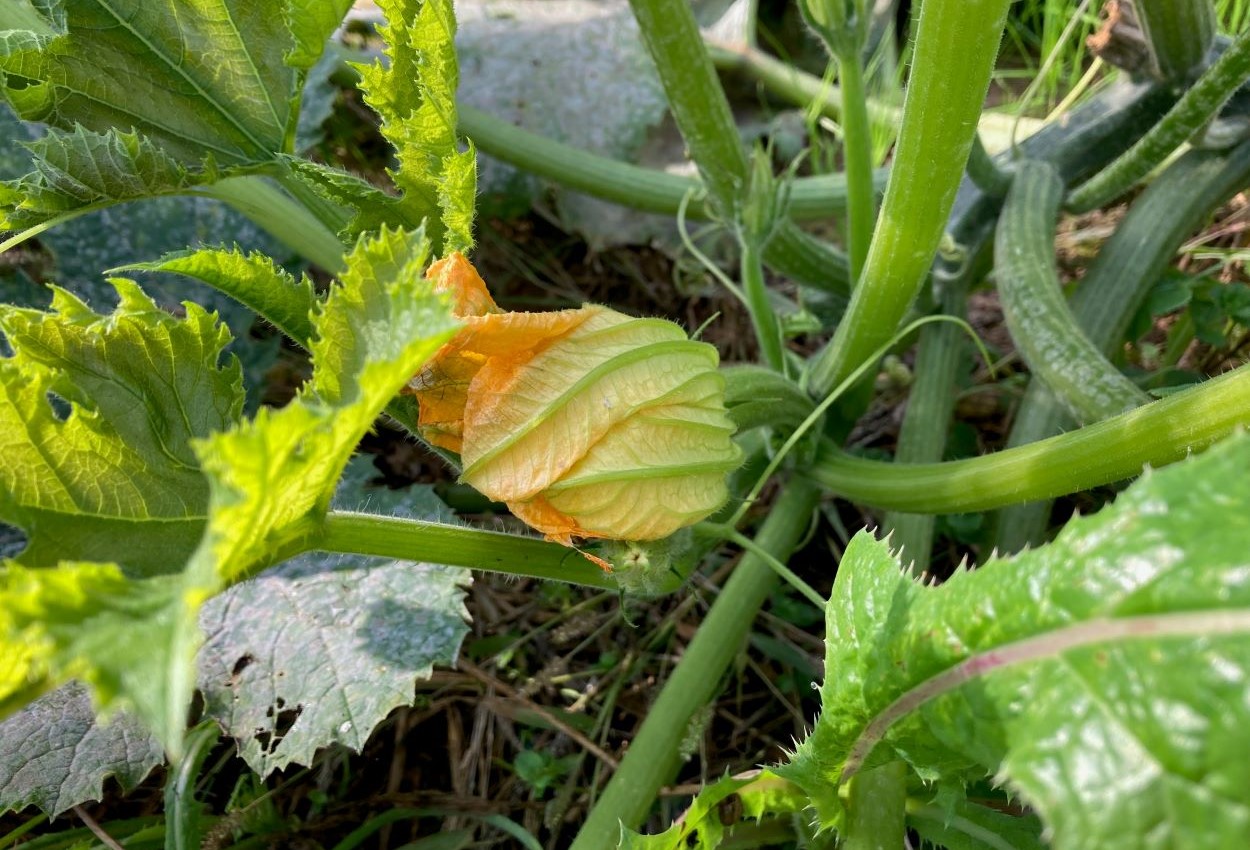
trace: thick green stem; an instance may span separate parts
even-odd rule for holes
[[[906,846],[906,764],[901,761],[894,761],[854,775],[849,782],[848,819],[845,833],[841,837],[843,850],[895,850]]]
[[[322,535],[303,548],[337,552],[372,555],[480,569],[536,578],[549,579],[614,590],[619,587],[613,578],[573,549],[537,539],[439,523],[332,510],[325,518]],[[674,576],[674,585],[681,582]]]
[[[571,850],[602,850],[617,846],[621,825],[636,829],[647,814],[660,788],[674,777],[680,765],[679,748],[692,718],[714,698],[722,677],[741,648],[757,613],[776,585],[778,578],[765,560],[747,552],[711,608],[648,713],[619,766],[571,846]],[[789,481],[755,538],[759,547],[784,562],[806,531],[816,500],[816,491],[808,482]]]
[[[631,0],[631,6],[664,88],[671,111],[693,161],[697,165],[718,216],[731,221],[748,183],[748,164],[729,105],[702,40],[690,5],[666,0]],[[848,276],[844,256],[801,232],[792,222],[785,222],[770,243],[764,257],[769,264],[804,284],[836,292],[846,292]]]
[[[260,176],[251,175],[224,179],[201,190],[205,194],[227,203],[300,255],[328,271],[336,271],[341,267],[344,248],[334,230],[327,226],[305,206]]]
[[[795,384],[776,371],[753,365],[738,365],[721,369],[725,379],[725,403],[727,411],[739,432],[758,427],[768,426],[787,434],[799,426],[815,407],[812,399]]]
[[[838,384],[895,333],[922,286],[941,240],[968,157],[995,61],[1009,0],[928,0],[922,6],[902,124],[889,183],[863,275],[831,343],[812,364],[811,387],[816,395],[823,395]]]
[[[588,152],[528,131],[462,103],[458,108],[460,131],[471,138],[479,150],[516,167],[573,189],[641,211],[676,215],[684,197],[692,192],[697,194],[687,208],[686,216],[693,220],[706,220],[711,215],[702,198],[703,184],[699,179],[635,165]],[[788,214],[796,221],[827,219],[844,211],[847,205],[847,180],[841,173],[797,178],[790,187]],[[873,191],[878,195],[884,190],[888,175],[886,169],[877,169],[872,174]]]
[[[748,164],[728,102],[702,40],[699,28],[690,5],[662,0],[631,0],[630,4],[644,41],[652,57],[676,124],[714,202],[725,217],[731,217],[740,194],[746,184]]]
[[[853,457],[825,442],[808,475],[827,489],[856,503],[910,512],[951,513],[986,510],[1026,501],[1055,497],[1126,479],[1139,473],[1145,465],[1159,466],[1178,460],[1250,424],[1250,368],[1243,367],[1192,388],[1099,423],[1024,446],[973,459],[924,464],[896,464]]]
[[[764,261],[769,267],[803,285],[844,297],[850,292],[850,273],[847,258],[842,252],[802,230],[791,221],[785,221],[779,228],[764,250]]]
[[[1193,136],[1209,121],[1216,116],[1227,101],[1250,76],[1250,29],[1239,34],[1224,52],[1185,93],[1175,105],[1148,133],[1109,166],[1069,195],[1068,208],[1075,212],[1084,212],[1106,205],[1133,187],[1159,165],[1182,144]]]
[[[848,51],[838,57],[839,75],[843,91],[843,159],[847,182],[848,204],[847,212],[848,232],[848,253],[852,286],[858,282],[862,273],[871,240],[876,214],[876,207],[872,182],[872,138],[867,106],[867,102],[858,50]]]
[[[1012,179],[1011,172],[999,166],[989,154],[979,136],[974,137],[967,168],[968,176],[981,191],[990,197],[1004,198],[1010,188]]]
[[[1196,68],[1201,66],[1215,34],[1215,9],[1211,0],[1133,0],[1139,23],[1151,48],[1157,71],[1161,79],[1183,81]]]
[[[895,462],[915,463],[940,461],[944,452],[955,403],[955,383],[967,341],[963,328],[948,322],[928,324],[921,330],[914,378],[899,436]],[[924,514],[891,512],[884,518],[883,526],[891,536],[892,544],[912,574],[918,575],[928,570],[933,542],[935,516]],[[965,315],[968,278],[966,273],[944,280],[941,307],[944,314],[956,316]]]
[[[1149,397],[1118,370],[1080,328],[1064,297],[1055,260],[1054,235],[1064,187],[1053,166],[1036,159],[1019,163],[998,224],[995,245],[995,271],[1007,323],[1013,339],[1033,374],[1044,382],[1078,419],[1087,423],[1100,420],[1148,402]]]

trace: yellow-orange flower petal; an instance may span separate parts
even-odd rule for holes
[[[723,404],[724,387],[714,348],[688,339],[682,328],[666,320],[633,318],[597,305],[550,313],[490,313],[493,303],[473,268],[457,257],[432,271],[467,311],[464,328],[411,384],[420,401],[422,433],[433,443],[459,452],[464,465],[462,479],[493,499],[506,502],[518,517],[554,540],[569,544],[575,536],[644,540],[660,539],[709,515],[727,499],[726,476],[741,460]]]

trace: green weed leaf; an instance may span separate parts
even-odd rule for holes
[[[1250,650],[1250,439],[1241,434],[1188,461],[1145,475],[1104,512],[1069,523],[1054,543],[1009,559],[994,559],[974,572],[961,572],[936,589],[910,581],[887,545],[862,532],[847,548],[827,610],[827,679],[822,689],[823,710],[815,730],[780,773],[809,792],[824,827],[838,827],[845,815],[837,789],[855,771],[898,758],[908,762],[919,778],[951,797],[969,782],[992,776],[1036,808],[1060,850],[1154,847],[1195,848],[1237,846],[1250,831],[1250,766],[1242,756],[1250,708],[1245,699]]]
[[[808,801],[799,787],[767,771],[757,771],[754,775],[746,777],[726,777],[703,788],[678,820],[661,834],[643,835],[624,829],[617,850],[717,850],[728,833],[726,822],[732,823],[738,819],[758,821],[765,817],[787,815],[802,811]],[[733,818],[726,818],[722,808],[731,797],[736,797],[738,809]]]
[[[380,115],[382,133],[397,151],[398,167],[389,173],[403,195],[398,204],[400,215],[409,222],[427,221],[437,253],[441,256],[457,251],[466,251],[473,246],[472,227],[476,192],[475,154],[472,146],[462,152],[457,143],[455,98],[458,76],[454,40],[456,26],[451,0],[382,0],[378,4],[388,20],[379,30],[387,44],[386,56],[389,61],[359,66],[366,102]],[[372,226],[366,216],[356,226]]]

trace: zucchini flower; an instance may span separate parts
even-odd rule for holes
[[[551,539],[571,546],[573,537],[636,540],[658,540],[713,513],[727,498],[726,475],[740,463],[740,450],[732,439],[734,428],[724,409],[724,382],[713,346],[690,340],[680,327],[666,320],[633,318],[599,305],[546,313],[501,312],[472,265],[458,252],[432,265],[428,273],[436,288],[449,294],[463,328],[408,385],[420,404],[419,430],[431,444],[460,453],[463,466],[461,480],[494,500],[505,502],[516,516]]]

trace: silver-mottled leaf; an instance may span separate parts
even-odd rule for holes
[[[292,560],[228,591],[206,604],[200,621],[207,639],[200,655],[200,684],[208,713],[238,740],[242,757],[262,776],[293,762],[308,765],[317,749],[337,743],[359,750],[375,726],[395,708],[413,702],[415,680],[429,676],[434,664],[452,664],[467,630],[463,596],[469,573],[465,570],[379,558],[313,553]],[[364,488],[371,471],[367,459],[358,458],[349,468],[335,501],[340,505],[382,514],[433,517],[446,511],[427,487],[406,491]]]
[[[80,803],[101,799],[103,781],[111,775],[125,788],[133,787],[164,759],[159,744],[131,714],[117,713],[106,722],[98,724],[87,688],[75,681],[41,697],[0,724],[0,811],[21,809],[32,804],[52,817]]]

